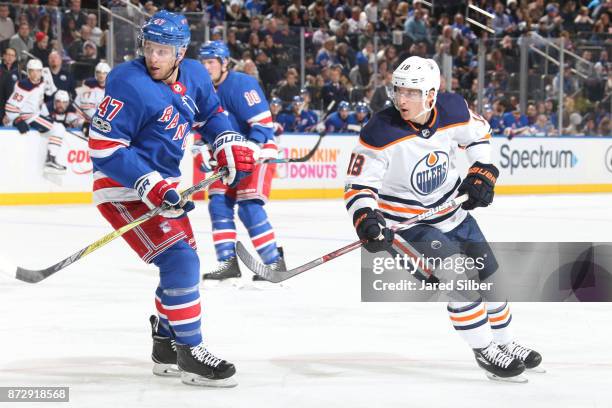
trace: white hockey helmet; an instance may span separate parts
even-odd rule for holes
[[[63,90],[59,90],[55,93],[54,97],[54,101],[57,101],[69,103],[70,101],[70,96],[67,91]]]
[[[95,68],[95,72],[98,73],[98,72],[102,73],[106,73],[108,74],[111,70],[110,66],[105,62],[99,62],[96,66]]]
[[[37,59],[31,59],[27,62],[26,69],[27,71],[34,70],[41,70],[43,69],[43,65],[41,60]]]
[[[430,111],[435,104],[440,84],[440,70],[436,62],[432,59],[427,59],[417,56],[411,56],[403,61],[392,74],[392,87],[387,89],[388,94],[394,105],[399,110],[398,102],[395,94],[398,87],[422,90],[423,112],[419,116]],[[427,106],[427,96],[432,89],[434,92],[432,106]]]

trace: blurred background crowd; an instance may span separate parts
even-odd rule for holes
[[[442,90],[461,93],[474,110],[486,116],[496,134],[541,136],[566,135],[611,136],[612,82],[610,56],[612,45],[612,0],[574,0],[551,2],[541,0],[473,1],[469,3],[493,15],[485,19],[462,1],[436,1],[432,3],[416,0],[270,0],[108,0],[83,5],[80,0],[15,0],[10,3],[0,3],[0,50],[3,56],[0,71],[1,107],[12,92],[15,81],[22,77],[25,63],[29,58],[39,58],[51,70],[56,86],[75,96],[75,90],[85,78],[93,76],[94,67],[102,59],[113,65],[136,56],[138,29],[146,17],[160,9],[185,13],[192,28],[192,42],[187,55],[197,58],[199,46],[207,40],[225,40],[230,48],[233,68],[257,77],[271,102],[273,97],[278,110],[291,112],[298,102],[301,109],[313,110],[320,115],[336,109],[343,100],[353,108],[366,105],[372,113],[388,105],[386,90],[395,67],[411,54],[436,59],[443,72]],[[494,33],[489,33],[468,22],[472,19],[490,26]]]

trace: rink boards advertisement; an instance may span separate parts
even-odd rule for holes
[[[541,138],[517,137],[511,140],[501,137],[493,137],[492,142],[493,163],[501,170],[495,193],[504,194],[574,193],[601,192],[612,192],[612,137],[604,138],[579,137]],[[85,141],[73,134],[67,132],[58,160],[68,168],[64,175],[51,175],[43,172],[47,140],[32,130],[23,136],[13,129],[2,129],[0,133],[0,148],[3,152],[0,164],[0,205],[68,203],[91,203],[92,165]],[[331,135],[326,135],[311,161],[303,163],[278,164],[273,184],[272,199],[329,198],[341,198],[343,194],[344,178],[352,150],[358,140],[358,135]],[[298,158],[307,154],[319,139],[317,134],[285,134],[279,137],[279,157]],[[181,166],[183,177],[183,187],[189,185],[195,177],[191,155],[187,146],[186,154]],[[468,165],[467,155],[460,151],[457,156],[457,165],[461,172],[466,172]]]

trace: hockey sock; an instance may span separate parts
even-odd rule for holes
[[[263,203],[259,200],[247,200],[239,202],[238,214],[241,220],[247,229],[254,247],[265,264],[270,264],[279,259],[280,255],[276,245],[274,232],[271,225],[268,220],[267,215],[263,207]]]
[[[201,326],[201,310],[199,288],[200,263],[196,252],[184,241],[180,241],[156,257],[152,261],[160,268],[161,303],[162,309],[165,313],[170,328],[177,343],[193,346],[202,343]]]
[[[493,339],[493,335],[489,324],[485,306],[481,300],[474,302],[449,302],[447,309],[449,313],[450,320],[460,336],[468,343],[471,348],[483,348],[489,345]]]
[[[236,228],[234,220],[234,208],[235,201],[229,197],[223,194],[215,194],[210,197],[209,206],[209,212],[211,217],[213,240],[218,261],[223,261],[236,256],[235,250],[236,236]]]
[[[489,320],[495,342],[502,344],[507,344],[514,340],[509,326],[512,319],[512,315],[507,302],[487,302],[486,306]]]
[[[162,299],[163,293],[161,286],[158,286],[156,290],[155,302],[158,316],[159,320],[159,324],[157,332],[160,336],[167,337],[172,337],[170,330],[166,312],[163,307],[161,299]]]

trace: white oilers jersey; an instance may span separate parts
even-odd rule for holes
[[[490,143],[490,126],[484,118],[470,111],[464,98],[457,94],[444,93],[439,95],[430,120],[427,124],[419,128],[401,118],[400,114],[393,106],[376,113],[360,133],[359,144],[353,151],[349,165],[345,191],[346,206],[352,217],[356,210],[366,207],[380,210],[391,225],[408,219],[457,196],[461,178],[455,164],[455,157],[459,150],[465,150],[471,163],[476,161],[491,163]],[[467,212],[460,208],[424,221],[423,223],[432,224],[444,232],[450,231],[466,218]]]
[[[85,120],[90,121],[95,113],[98,106],[104,98],[105,92],[105,88],[101,86],[95,78],[90,78],[85,80],[82,86],[77,89],[77,95],[75,99],[75,104],[85,115]]]
[[[7,101],[5,109],[7,116],[11,123],[18,117],[23,117],[27,118],[40,115],[44,116],[48,115],[48,111],[46,105],[44,104],[45,86],[42,80],[39,84],[35,85],[28,79],[26,78],[16,83],[13,92]]]

